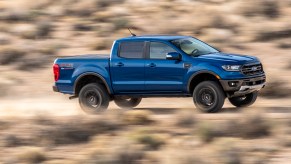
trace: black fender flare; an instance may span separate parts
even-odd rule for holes
[[[84,73],[78,76],[75,81],[74,84],[73,89],[74,87],[74,94],[76,94],[76,88],[79,81],[81,79],[85,76],[92,75],[97,77],[101,79],[105,86],[109,94],[111,94],[111,91],[104,77],[97,73],[89,72],[88,73]]]
[[[220,76],[215,73],[211,71],[205,70],[201,70],[203,71],[199,71],[192,74],[188,80],[187,87],[187,92],[190,93],[191,92],[190,89],[191,85],[190,87],[191,82],[197,75],[204,74],[210,74],[217,78],[217,80],[220,80],[221,79]]]

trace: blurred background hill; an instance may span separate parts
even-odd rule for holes
[[[137,35],[152,34],[191,35],[203,40],[224,51],[259,56],[265,66],[272,92],[282,96],[289,94],[289,89],[281,90],[282,93],[273,92],[272,87],[279,83],[282,88],[289,87],[291,66],[290,62],[291,38],[290,20],[291,16],[291,0],[165,0],[158,1],[154,0],[60,0],[56,1],[46,0],[33,1],[29,0],[1,0],[0,5],[0,86],[1,96],[17,95],[22,96],[35,96],[47,94],[51,91],[50,86],[53,81],[51,70],[51,65],[56,57],[92,53],[109,53],[113,40],[121,37],[130,36],[126,28],[130,26]]]

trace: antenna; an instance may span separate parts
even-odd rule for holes
[[[132,33],[129,27],[128,29],[132,37],[136,36],[136,34]]]

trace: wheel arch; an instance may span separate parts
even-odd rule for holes
[[[201,71],[199,71],[191,75],[188,81],[187,86],[187,92],[192,94],[194,90],[194,89],[200,82],[210,80],[210,81],[214,81],[218,82],[218,84],[222,87],[219,81],[221,79],[220,76],[215,73],[211,71],[205,70]]]
[[[107,82],[104,77],[97,73],[91,72],[87,72],[82,74],[77,77],[74,83],[73,90],[74,88],[74,94],[77,95],[78,95],[82,87],[91,82],[98,82],[105,86],[106,89],[109,94],[111,94],[112,93],[110,88]]]

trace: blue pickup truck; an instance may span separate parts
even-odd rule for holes
[[[93,114],[99,113],[107,109],[110,101],[114,101],[120,108],[134,108],[141,102],[142,98],[151,97],[193,97],[193,101],[197,108],[203,112],[218,112],[224,105],[225,98],[229,99],[230,103],[237,107],[244,107],[253,104],[256,100],[259,90],[265,86],[266,77],[261,63],[257,57],[224,53],[201,41],[193,37],[187,36],[148,35],[146,36],[134,36],[118,39],[113,43],[110,57],[101,55],[85,55],[70,57],[59,58],[55,60],[53,67],[55,82],[53,91],[71,95],[70,98],[79,98],[79,102],[81,107],[86,113]]]

